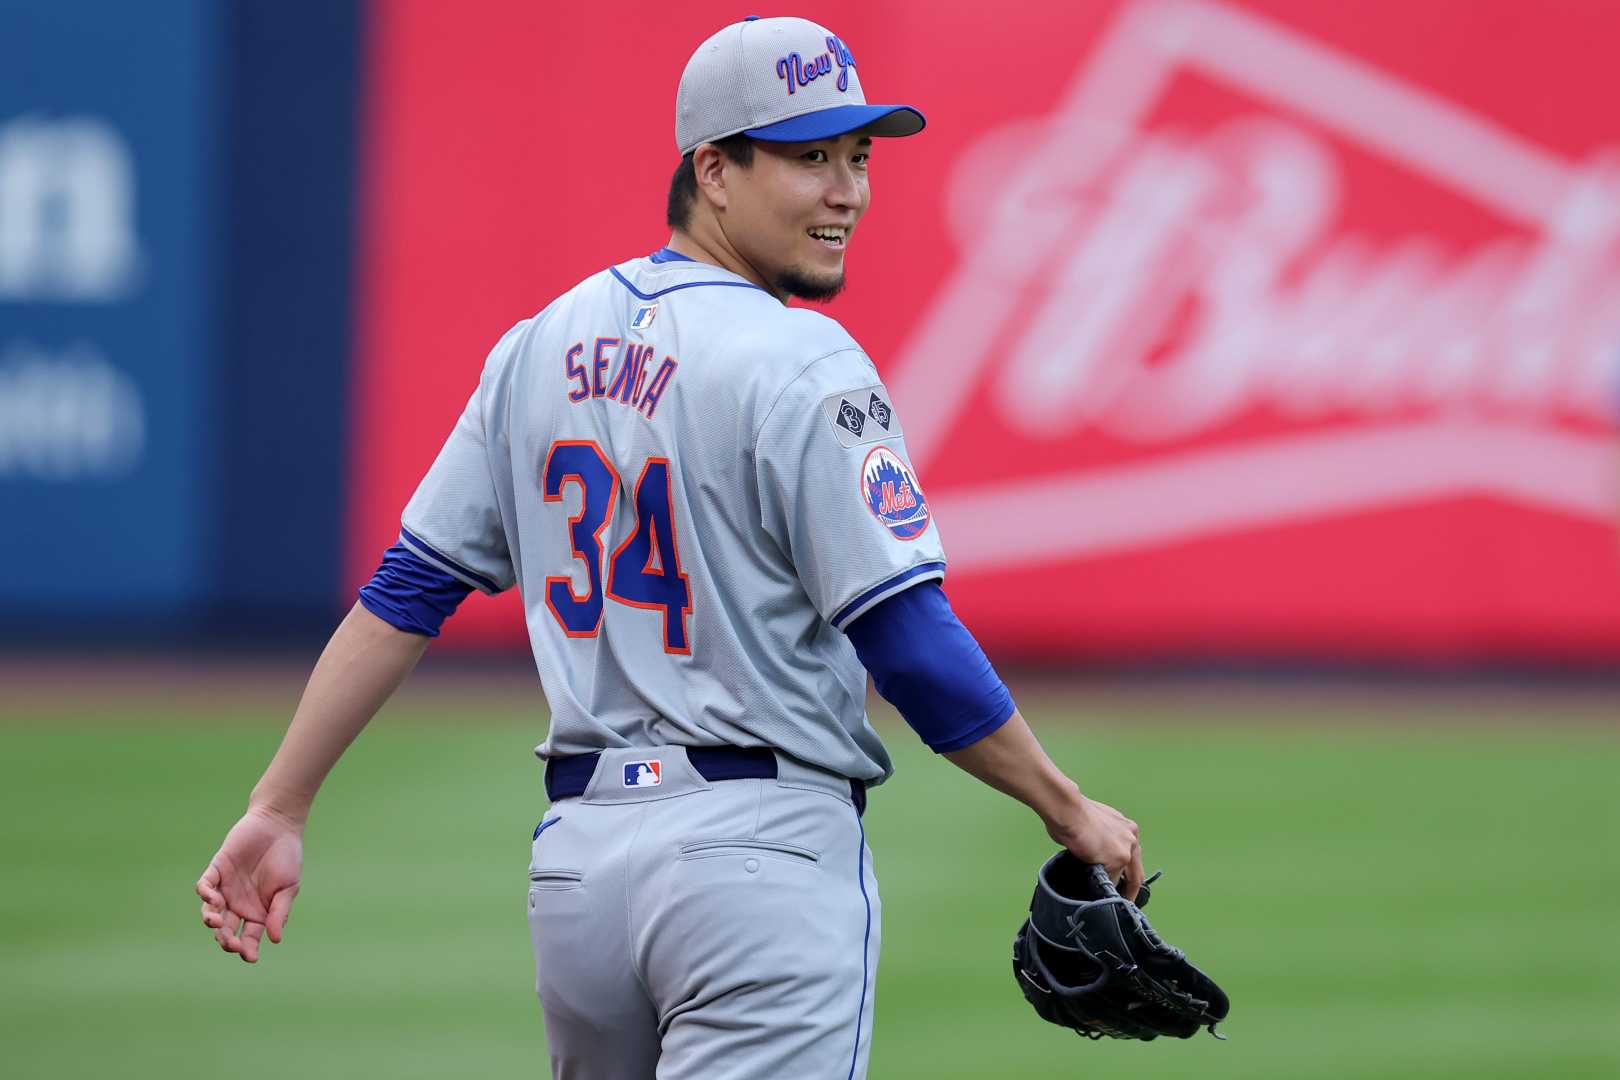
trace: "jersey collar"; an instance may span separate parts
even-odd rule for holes
[[[634,296],[643,301],[650,301],[669,293],[687,288],[706,287],[746,288],[771,295],[767,290],[723,268],[698,261],[673,250],[666,246],[639,260],[608,269],[611,275]],[[657,281],[670,281],[670,274],[676,275],[672,284],[646,290],[637,287],[637,282],[651,286]],[[724,277],[707,277],[693,280],[690,275],[695,273],[719,275]],[[646,271],[653,271],[653,282],[643,276]]]

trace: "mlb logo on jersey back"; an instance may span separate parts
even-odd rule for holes
[[[650,327],[656,316],[658,308],[658,302],[654,301],[649,304],[643,305],[637,309],[630,323],[630,329],[643,330]]]
[[[930,519],[930,513],[924,496],[907,463],[886,446],[878,445],[867,456],[861,469],[861,494],[870,511],[899,540],[914,540],[926,532]]]
[[[657,759],[626,762],[623,767],[623,784],[626,788],[654,786],[661,784],[661,761]]]

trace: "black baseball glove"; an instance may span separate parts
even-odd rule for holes
[[[1042,1018],[1090,1038],[1153,1039],[1161,1035],[1189,1038],[1204,1026],[1219,1039],[1214,1026],[1228,1016],[1229,998],[1208,976],[1188,962],[1183,952],[1164,943],[1143,915],[1157,872],[1141,888],[1135,905],[1120,896],[1102,865],[1087,864],[1065,851],[1051,858],[1041,867],[1028,918],[1015,936],[1012,967],[1020,988]]]

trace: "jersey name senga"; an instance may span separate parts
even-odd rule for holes
[[[654,350],[651,345],[624,343],[618,337],[596,337],[589,358],[584,360],[585,344],[578,341],[567,349],[564,356],[566,378],[571,385],[568,394],[569,401],[576,405],[591,399],[608,399],[637,410],[651,420],[678,367],[678,361],[669,355],[653,370]],[[618,364],[614,368],[613,355],[618,352]],[[610,380],[607,376],[611,368],[614,372]]]

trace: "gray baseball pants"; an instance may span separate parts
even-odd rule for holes
[[[692,768],[682,747],[604,750],[584,794],[552,805],[533,844],[527,902],[554,1080],[851,1080],[867,1073],[881,912],[872,859],[845,779],[779,755],[777,778],[707,781]],[[656,759],[661,775],[635,764]]]

